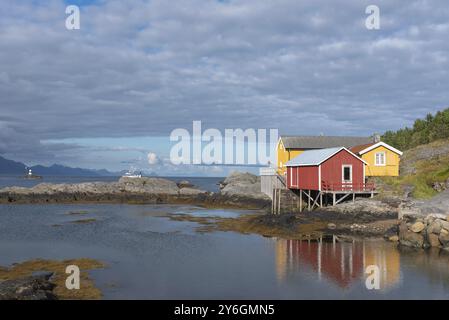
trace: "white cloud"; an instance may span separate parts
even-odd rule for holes
[[[88,6],[81,6],[81,30],[69,31],[65,29],[65,3],[61,0],[45,1],[5,1],[0,12],[0,118],[0,152],[7,152],[27,159],[84,159],[77,147],[70,153],[69,145],[42,146],[39,141],[52,139],[154,136],[167,136],[175,128],[190,128],[193,120],[201,120],[210,128],[280,128],[280,133],[303,134],[337,134],[366,135],[410,124],[413,119],[447,106],[449,99],[449,71],[447,31],[449,11],[446,0],[395,2],[381,2],[381,31],[366,31],[364,10],[369,1],[279,0],[254,1],[244,0],[227,1],[177,0],[169,3],[165,0],[100,1]]]
[[[154,153],[150,152],[150,154],[149,152],[147,156],[148,162],[148,164],[151,166],[155,165],[159,163],[159,159],[157,155]]]

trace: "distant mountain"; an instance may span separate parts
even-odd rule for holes
[[[108,176],[113,174],[105,170],[95,170],[79,168],[73,168],[55,164],[49,167],[38,165],[31,167],[33,173],[37,175],[48,176],[78,176],[76,177],[85,176]]]
[[[0,174],[24,174],[26,169],[26,168],[25,164],[18,162],[6,159],[2,157],[0,157]]]
[[[112,173],[104,169],[98,170],[87,169],[77,168],[73,168],[55,164],[49,167],[38,165],[30,167],[34,174],[38,175],[47,176],[113,176],[117,173]],[[23,163],[10,160],[4,158],[0,156],[0,175],[25,175],[28,167]]]

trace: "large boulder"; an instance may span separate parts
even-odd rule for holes
[[[231,196],[235,196],[251,198],[260,199],[270,199],[267,195],[261,192],[261,184],[260,177],[249,173],[233,172],[222,182],[222,186],[220,192],[222,195]]]
[[[434,234],[438,235],[442,229],[441,220],[437,219],[430,223],[427,229],[427,233],[430,234]]]
[[[130,192],[142,193],[163,194],[173,195],[178,194],[179,188],[175,182],[171,180],[160,178],[147,177],[141,178],[137,178],[121,177],[118,183],[125,191]]]
[[[402,233],[400,236],[400,244],[406,246],[420,248],[422,248],[424,243],[424,238],[421,234],[410,231],[409,231]]]
[[[358,199],[354,202],[346,202],[336,205],[337,206],[324,207],[319,210],[323,212],[334,213],[338,219],[351,219],[363,222],[369,222],[386,219],[398,219],[398,208],[392,205],[381,200],[375,199]]]
[[[433,247],[439,247],[440,245],[439,236],[435,234],[431,233],[432,234],[428,234],[427,240],[428,240],[430,246]]]
[[[443,228],[439,236],[439,240],[443,246],[444,247],[448,247],[449,245],[449,232],[448,232],[445,230]]]
[[[416,233],[419,233],[426,228],[425,227],[425,226],[423,222],[419,221],[416,222],[412,225],[410,229],[412,229],[410,230]]]

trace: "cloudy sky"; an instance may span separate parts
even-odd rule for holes
[[[169,135],[176,128],[192,129],[192,121],[201,120],[204,128],[277,128],[281,134],[367,135],[412,124],[414,119],[449,106],[449,7],[446,0],[411,0],[407,1],[355,0],[329,1],[319,0],[86,0],[2,0],[0,11],[0,155],[30,164],[46,164],[59,163],[72,166],[118,170],[134,165],[141,169],[165,173],[222,175],[228,169],[217,166],[191,166],[175,167],[167,161],[170,148]],[[81,11],[81,30],[66,30],[66,5],[78,5]],[[365,25],[367,6],[372,4],[380,7],[380,30],[368,30]]]

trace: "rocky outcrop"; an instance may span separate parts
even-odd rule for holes
[[[53,274],[51,273],[42,273],[44,274],[24,278],[15,280],[7,280],[0,283],[0,300],[56,300],[57,298],[53,291],[55,285],[49,281],[49,280]]]
[[[332,215],[341,220],[349,220],[361,222],[369,222],[387,219],[397,219],[399,210],[399,201],[395,201],[383,199],[358,199],[354,202],[346,202],[330,207],[325,207],[319,210],[320,211],[328,216]]]
[[[426,216],[430,214],[434,214],[449,215],[449,190],[447,190],[442,192],[434,197],[428,200],[410,200],[402,202],[399,209],[399,214],[400,218],[403,216]]]
[[[177,183],[168,179],[148,177],[136,178],[122,177],[119,181],[110,183],[100,182],[73,184],[54,184],[42,183],[31,188],[15,187],[9,187],[0,190],[0,203],[62,203],[85,202],[120,203],[159,204],[163,203],[172,204],[188,204],[223,207],[232,207],[254,209],[266,208],[270,205],[270,199],[260,192],[260,180],[255,175],[235,173],[223,182],[227,185],[218,193],[209,192],[195,188],[188,182]]]
[[[444,214],[430,214],[426,215],[418,214],[409,214],[411,213],[403,215],[399,230],[399,242],[401,245],[418,248],[422,248],[437,247],[449,250],[449,216]]]
[[[444,182],[435,182],[432,184],[432,188],[436,191],[438,192],[442,192],[449,189],[449,179],[448,179]]]
[[[232,172],[225,180],[221,182],[220,187],[219,200],[232,204],[232,203],[249,202],[247,203],[259,204],[259,206],[267,207],[271,205],[271,199],[265,194],[261,192],[261,184],[260,177],[249,173]]]

